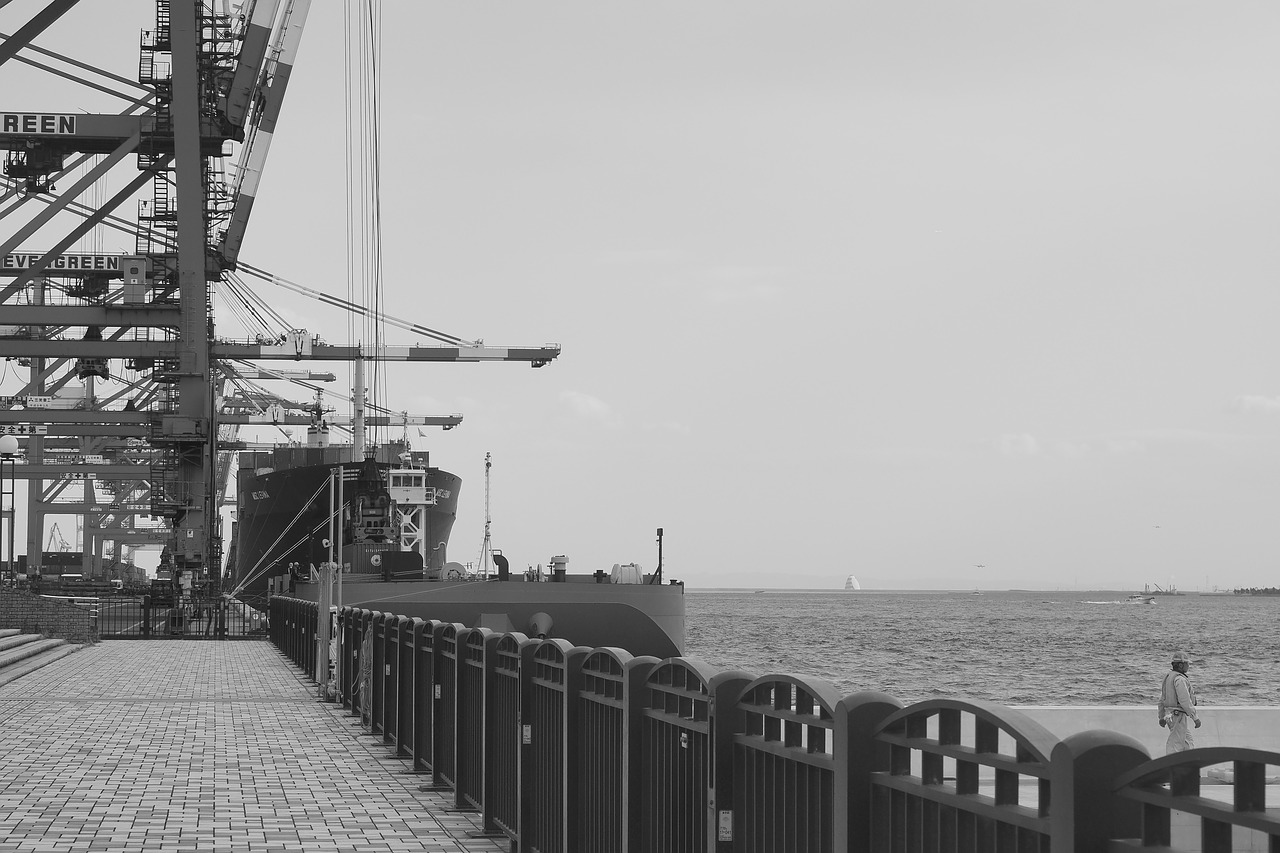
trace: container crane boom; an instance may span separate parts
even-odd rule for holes
[[[241,246],[294,63],[311,0],[290,0],[284,10],[276,45],[272,48],[276,58],[267,58],[256,78],[254,93],[261,97],[262,106],[254,116],[241,154],[232,212],[218,248],[225,269],[236,269]],[[232,91],[227,105],[229,117],[238,116],[242,121],[249,104],[236,99],[237,91]],[[271,6],[270,18],[274,18],[278,0],[269,3],[259,0],[258,7]],[[251,24],[245,37],[260,33],[262,24]]]

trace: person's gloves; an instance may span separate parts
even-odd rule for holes
[[[1166,727],[1167,723],[1165,718],[1161,717],[1158,722],[1161,727]]]
[[[1200,728],[1202,724],[1202,721],[1198,718],[1194,720],[1195,724],[1195,728]]]

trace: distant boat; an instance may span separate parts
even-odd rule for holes
[[[1154,595],[1134,594],[1130,594],[1125,600],[1126,603],[1145,604],[1154,604],[1156,599]]]
[[[861,589],[860,584],[854,575],[850,574],[847,578],[845,584],[844,589],[848,591],[856,591]]]
[[[1177,590],[1176,586],[1171,582],[1168,589],[1164,589],[1157,584],[1151,585],[1144,585],[1144,593],[1147,595],[1162,596],[1180,596],[1185,594]],[[1149,587],[1155,586],[1154,591]]]

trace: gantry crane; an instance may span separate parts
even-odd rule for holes
[[[157,0],[154,22],[141,36],[136,81],[67,58],[85,84],[121,98],[119,113],[85,114],[74,103],[42,104],[37,112],[7,112],[16,105],[0,103],[0,148],[8,151],[0,184],[0,354],[30,368],[29,381],[16,393],[0,399],[0,428],[22,434],[24,463],[16,469],[29,487],[27,551],[33,569],[39,571],[45,515],[69,512],[86,518],[86,540],[122,545],[164,540],[176,566],[216,577],[221,545],[217,516],[231,454],[237,449],[236,424],[269,422],[263,412],[219,409],[233,365],[247,379],[278,371],[252,364],[258,361],[515,361],[540,366],[559,356],[560,347],[496,348],[388,317],[382,319],[443,346],[331,345],[297,328],[274,340],[232,341],[216,337],[210,283],[234,284],[236,271],[368,315],[368,309],[273,275],[241,261],[240,250],[310,8],[310,0],[243,0],[238,14],[208,0]],[[54,22],[74,12],[76,0],[52,0],[0,42],[0,99],[13,97],[3,78],[11,64],[56,54],[34,44]],[[110,229],[132,236],[130,250],[83,253],[70,251],[82,237]],[[72,379],[89,389],[74,408],[60,405]],[[104,201],[86,202],[88,189],[113,180],[113,193]],[[419,421],[385,412],[386,422],[456,424],[457,416]],[[134,219],[116,212],[149,187]],[[93,388],[124,376],[124,389],[99,397]],[[233,152],[232,180],[224,179],[228,151]],[[149,528],[134,523],[144,515],[161,522]],[[68,495],[76,482],[83,486],[81,498]]]

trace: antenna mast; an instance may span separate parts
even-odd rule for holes
[[[490,484],[491,454],[486,451],[485,464],[485,510],[484,535],[479,563],[479,574],[482,579],[488,579],[492,560],[492,553],[490,533],[491,522],[490,507]]]

